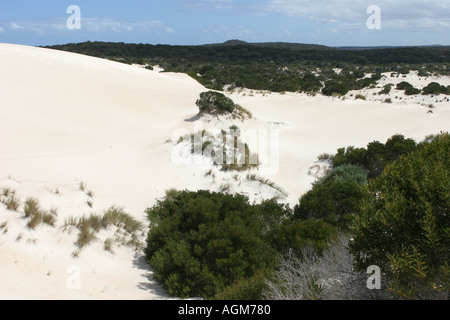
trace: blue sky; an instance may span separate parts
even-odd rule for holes
[[[232,39],[238,39],[251,42],[265,42],[278,41],[321,44],[331,46],[429,45],[436,44],[450,45],[450,0],[423,1],[413,0],[325,0],[318,1],[294,0],[146,0],[89,0],[0,0],[0,42],[30,45],[48,45],[87,41],[110,41],[134,43],[169,44],[194,44],[217,43]],[[71,4],[80,7],[80,29],[69,29],[66,22],[73,15],[66,10]],[[380,8],[379,24],[379,28],[369,29],[366,21],[375,13],[366,11],[372,4]]]

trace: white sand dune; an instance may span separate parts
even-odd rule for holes
[[[76,235],[62,229],[64,219],[102,212],[113,205],[123,207],[126,212],[147,224],[144,210],[164,196],[165,189],[173,188],[194,190],[201,189],[219,190],[223,184],[229,184],[231,191],[242,192],[255,201],[277,195],[273,189],[245,179],[245,172],[232,179],[233,173],[225,174],[210,165],[176,164],[171,160],[178,132],[192,132],[201,125],[205,128],[227,128],[234,123],[245,132],[254,129],[277,130],[279,136],[278,145],[271,146],[279,152],[278,170],[265,176],[290,193],[285,200],[293,206],[301,194],[309,189],[315,178],[307,174],[321,152],[335,153],[338,147],[352,145],[361,147],[374,140],[383,141],[397,132],[421,141],[427,134],[450,130],[450,103],[439,97],[421,97],[421,101],[394,100],[393,104],[384,104],[379,101],[345,100],[300,94],[231,94],[232,99],[253,113],[254,119],[247,122],[207,123],[195,119],[198,110],[194,102],[205,88],[184,74],[160,73],[91,57],[39,48],[0,44],[0,188],[14,189],[21,203],[29,196],[39,199],[42,208],[58,208],[58,221],[55,227],[42,226],[34,230],[27,229],[21,206],[17,212],[8,211],[4,205],[0,206],[0,257],[0,299],[163,299],[168,298],[155,281],[142,252],[115,245],[113,254],[104,250],[100,241],[84,249],[77,258],[72,257]],[[95,194],[91,199],[80,188],[80,182]],[[70,284],[79,271],[80,287],[73,288]],[[425,105],[432,103],[436,106],[431,115]],[[210,169],[214,170],[216,179],[204,174]]]

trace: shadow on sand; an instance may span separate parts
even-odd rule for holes
[[[137,285],[139,289],[144,290],[149,292],[149,294],[154,295],[158,297],[162,300],[172,299],[168,295],[163,289],[161,285],[155,280],[153,276],[153,272],[151,266],[147,263],[146,258],[144,254],[140,252],[136,252],[134,256],[133,262],[133,266],[139,270],[143,271],[143,275],[147,278],[148,282],[141,282]]]

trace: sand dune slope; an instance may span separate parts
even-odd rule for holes
[[[124,208],[130,214],[146,223],[144,212],[168,187],[193,188],[201,185],[187,168],[171,165],[170,145],[165,144],[174,130],[187,125],[184,120],[196,114],[195,101],[204,88],[187,76],[179,74],[163,74],[100,59],[45,49],[1,44],[0,49],[0,187],[14,189],[21,204],[17,213],[0,208],[0,224],[7,221],[7,226],[0,231],[0,298],[96,298],[100,299],[157,298],[161,290],[152,288],[150,272],[141,253],[135,253],[127,248],[114,248],[114,256],[103,250],[100,244],[85,249],[76,260],[72,257],[76,235],[61,231],[64,219],[102,212],[113,205]],[[26,229],[22,211],[23,203],[28,196],[38,198],[43,208],[49,209],[53,207],[58,209],[58,222],[55,228],[43,227],[32,230]],[[66,284],[72,265],[81,269],[81,290],[69,290]],[[90,191],[94,194],[92,199],[85,194]],[[80,190],[80,184],[86,186],[85,191]]]

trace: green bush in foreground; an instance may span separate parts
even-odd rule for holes
[[[310,219],[305,221],[292,218],[292,210],[286,205],[279,204],[274,200],[265,201],[260,204],[251,204],[245,196],[209,192],[201,190],[197,192],[181,191],[172,198],[161,201],[146,211],[151,222],[147,242],[146,254],[149,264],[153,267],[155,279],[161,283],[169,295],[181,297],[198,297],[218,299],[260,299],[265,285],[264,278],[276,268],[280,256],[288,252],[300,253],[303,246],[312,246],[320,251],[325,248],[328,240],[337,233],[337,229],[321,220]]]
[[[361,186],[367,183],[367,172],[363,169],[357,166],[351,165],[343,165],[336,168],[314,184],[312,189],[301,197],[299,203],[294,209],[294,217],[302,220],[311,219],[322,219],[327,223],[341,228],[346,231],[352,222],[353,217],[359,212],[359,201],[364,198],[365,192]]]
[[[450,206],[450,186],[449,182],[450,154],[450,136],[445,133],[424,144],[418,149],[389,164],[381,175],[368,186],[372,196],[365,198],[352,231],[355,240],[351,244],[351,249],[356,258],[356,264],[359,270],[363,270],[370,265],[378,265],[386,274],[390,290],[404,298],[411,299],[448,298],[449,284]]]
[[[272,268],[277,262],[277,254],[274,249],[269,246],[265,238],[270,233],[272,224],[277,225],[285,212],[278,206],[278,210],[265,211],[261,205],[251,205],[246,197],[239,195],[230,195],[205,191],[192,192],[184,191],[179,193],[175,199],[162,201],[147,211],[151,224],[151,229],[148,235],[146,253],[148,261],[154,269],[155,279],[161,282],[164,288],[171,296],[190,297],[212,297],[225,288],[239,280],[250,278],[257,272]]]

